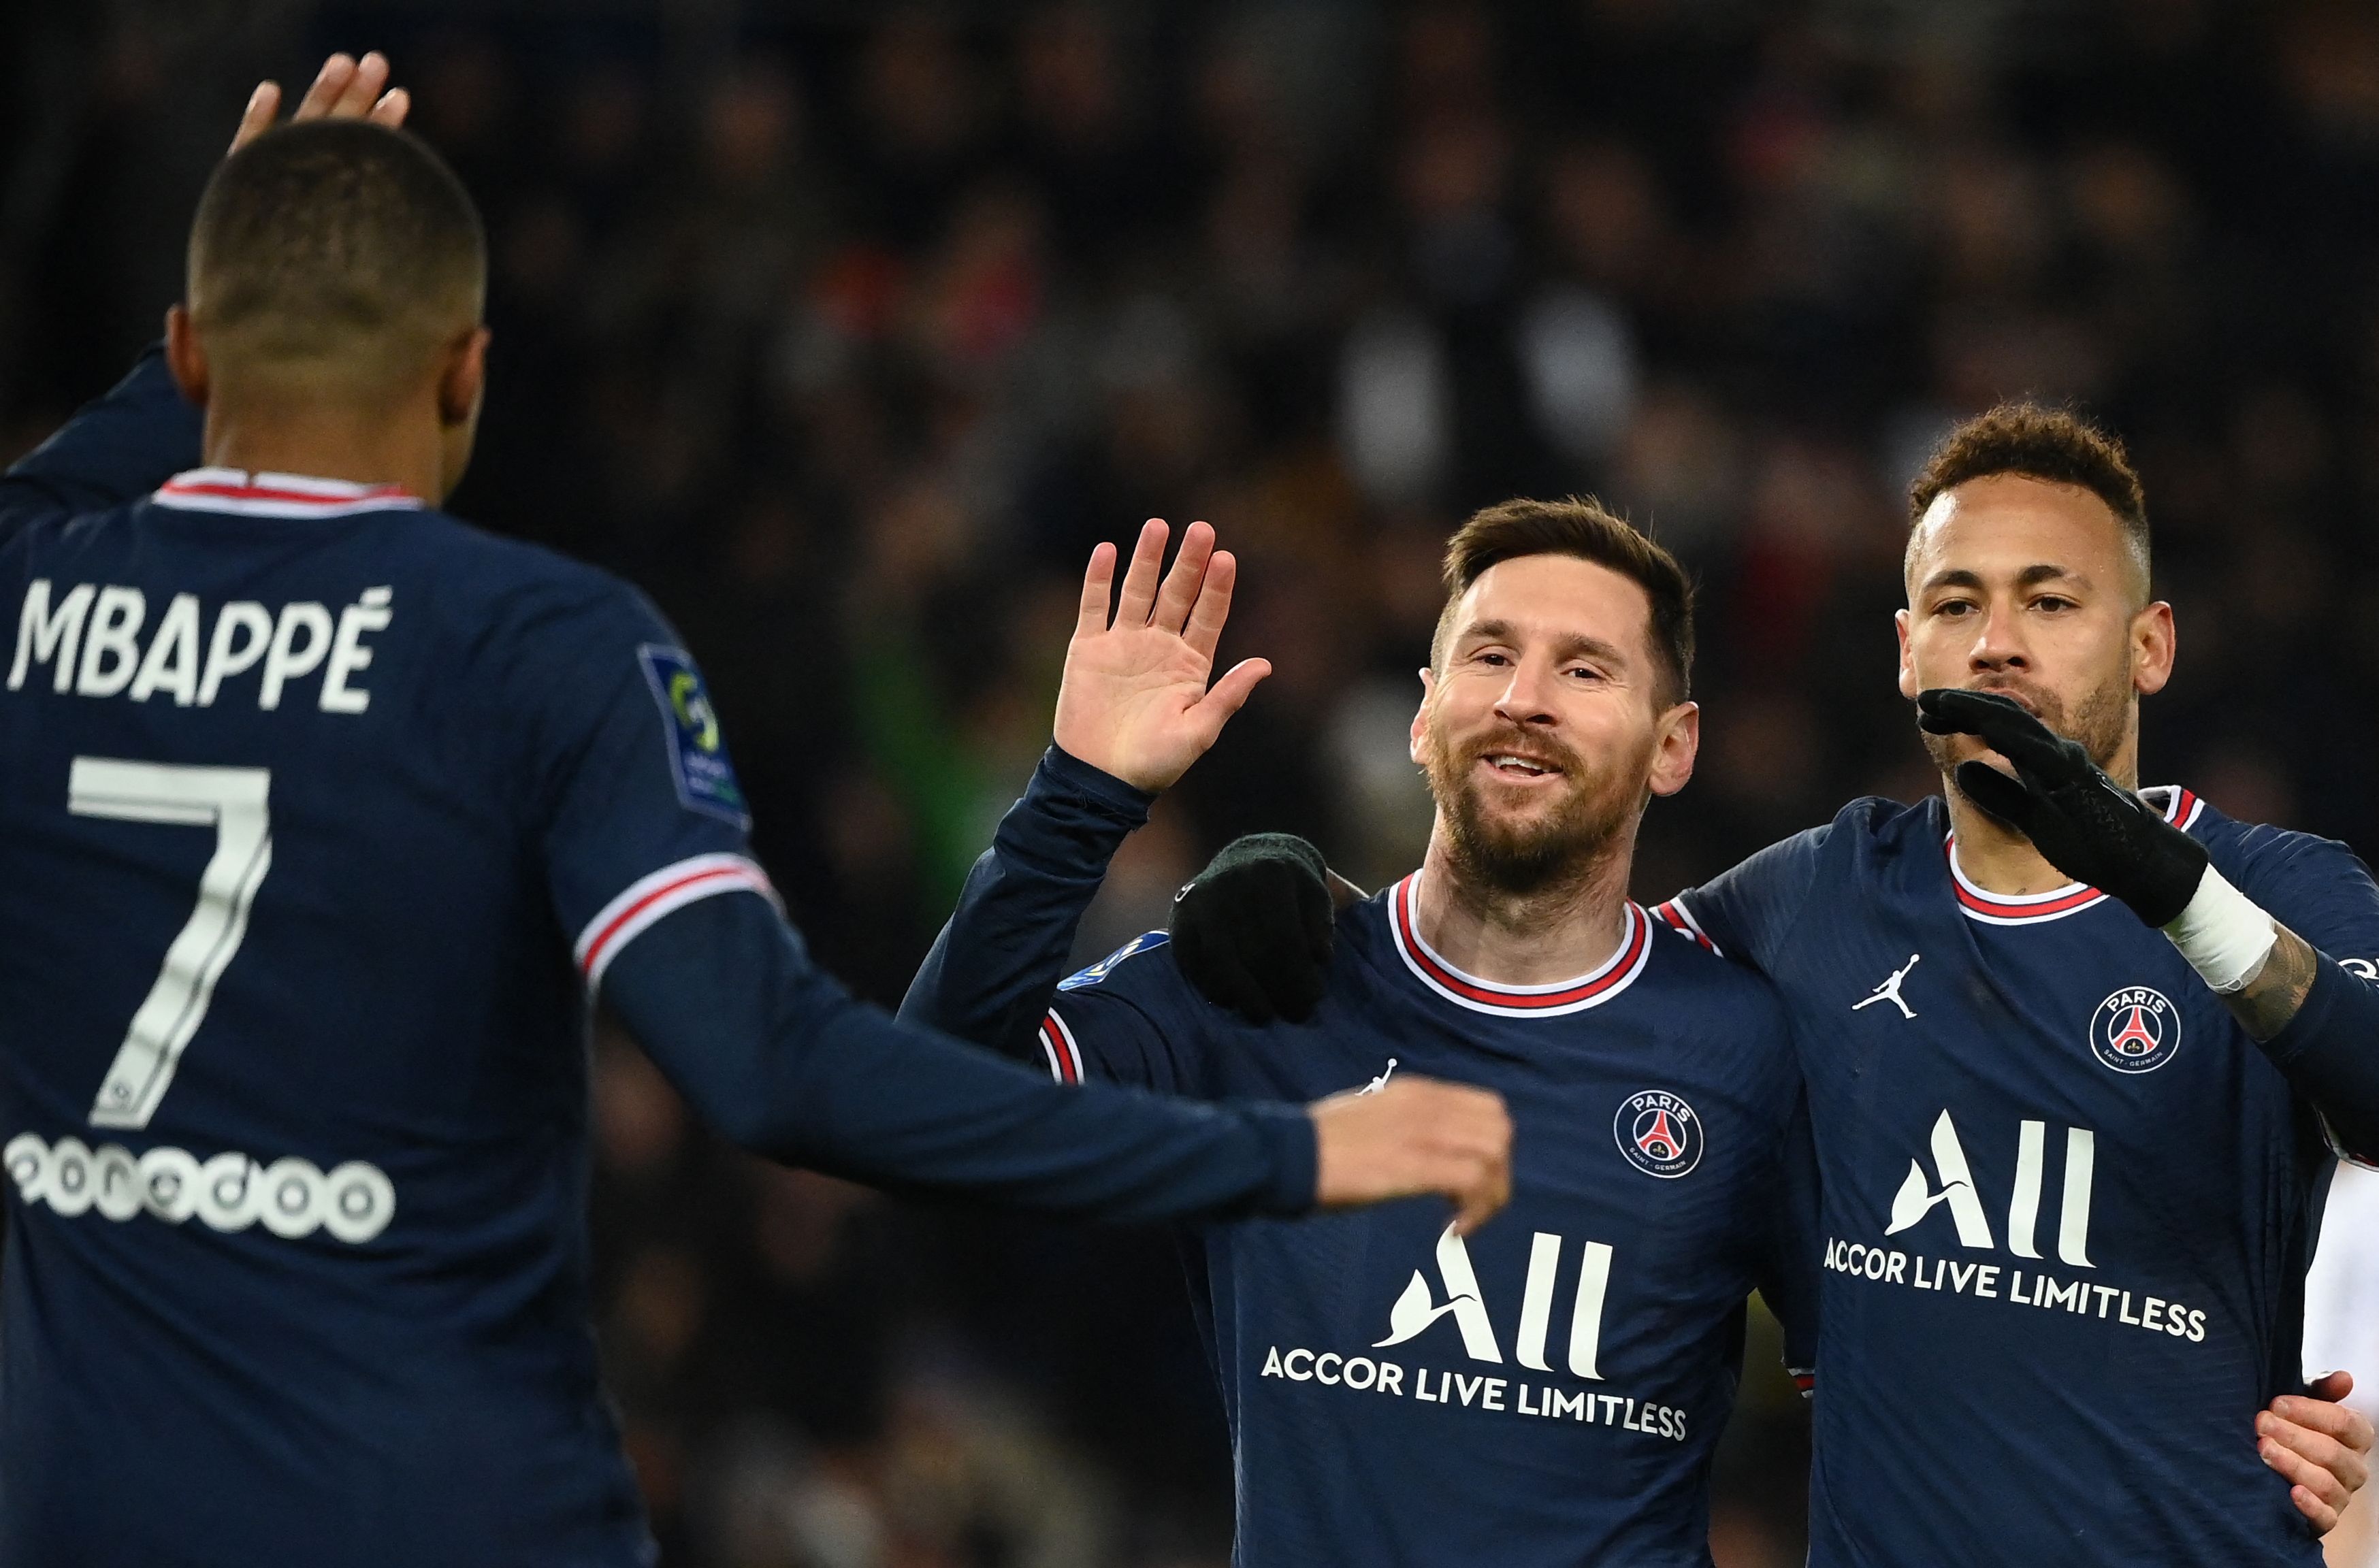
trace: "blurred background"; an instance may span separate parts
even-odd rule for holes
[[[1514,494],[1599,493],[1686,558],[1701,580],[1706,745],[1697,782],[1650,813],[1636,892],[1660,898],[1866,791],[1913,800],[1933,787],[1891,674],[1905,482],[1950,420],[2015,392],[2073,402],[2126,438],[2147,478],[2161,592],[2180,608],[2181,673],[2147,711],[2147,778],[2186,781],[2227,811],[2379,847],[2370,721],[2379,665],[2379,6],[2201,0],[1618,0],[1400,6],[1333,0],[905,6],[800,0],[45,0],[0,23],[0,459],[20,453],[124,369],[176,295],[187,217],[254,79],[305,80],[328,49],[383,48],[489,224],[495,347],[479,456],[454,510],[623,572],[657,597],[707,668],[771,871],[824,960],[867,995],[892,1003],[1043,746],[1083,555],[1152,515],[1212,520],[1246,565],[1226,656],[1264,653],[1279,671],[1124,853],[1082,943],[1086,958],[1163,919],[1170,890],[1239,831],[1296,829],[1371,885],[1417,863],[1430,811],[1404,750],[1446,535],[1469,508]],[[705,1136],[634,1046],[606,1031],[598,1065],[599,1332],[634,1455],[671,1568],[1201,1568],[1227,1560],[1230,1478],[1222,1426],[1165,1236],[1075,1232],[912,1205],[747,1160]],[[1721,1466],[1713,1538],[1721,1568],[1798,1562],[1806,1423],[1759,1333]]]

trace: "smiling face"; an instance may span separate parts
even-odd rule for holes
[[[1952,687],[2001,692],[2020,702],[2051,729],[2083,744],[2098,766],[2126,784],[2136,777],[2137,697],[2161,689],[2169,677],[2175,648],[2170,606],[2149,602],[2145,568],[2111,508],[2087,488],[2002,473],[1964,482],[1938,495],[1916,525],[1907,558],[1908,608],[1898,614],[1901,690],[1912,699],[1923,689]],[[1927,736],[1924,740],[1946,778],[1959,761],[1991,754],[1974,736]]]
[[[1574,557],[1539,553],[1503,561],[1482,572],[1451,609],[1411,734],[1411,755],[1426,770],[1449,851],[1463,874],[1500,892],[1524,894],[1583,875],[1628,838],[1649,794],[1673,794],[1690,777],[1699,730],[1697,706],[1667,700],[1671,678],[1654,646],[1649,597],[1640,585],[1612,569]]]

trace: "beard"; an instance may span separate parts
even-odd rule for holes
[[[2069,711],[2067,705],[2054,693],[2023,681],[1996,682],[1974,689],[2004,693],[2023,699],[2046,727],[2061,737],[2079,742],[2098,767],[2107,770],[2127,740],[2132,691],[2127,669],[2083,695]],[[1979,743],[1974,737],[1938,735],[1919,730],[1926,748],[1942,775],[1954,782],[1956,763],[1976,754],[1969,748]]]
[[[1503,895],[1525,896],[1583,881],[1617,849],[1640,803],[1642,788],[1626,788],[1615,767],[1596,774],[1576,753],[1543,737],[1508,729],[1481,739],[1457,742],[1432,727],[1426,750],[1425,772],[1446,826],[1450,855],[1463,878]],[[1480,757],[1507,750],[1544,758],[1559,768],[1566,788],[1550,808],[1516,821],[1490,811],[1475,766]]]

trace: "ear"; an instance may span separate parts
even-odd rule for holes
[[[1408,754],[1412,763],[1426,767],[1428,724],[1431,699],[1434,692],[1433,673],[1429,668],[1419,670],[1423,688],[1423,696],[1410,726]]]
[[[438,387],[438,407],[441,424],[450,428],[468,424],[476,419],[484,390],[486,354],[491,334],[486,326],[476,326],[448,347],[440,374]]]
[[[2133,616],[2130,631],[2132,684],[2139,694],[2151,695],[2160,692],[2169,681],[2177,654],[2177,630],[2171,605],[2165,601],[2155,601]]]
[[[177,303],[167,309],[165,320],[165,355],[168,369],[184,399],[194,406],[205,408],[209,393],[209,369],[194,323],[185,307]]]
[[[1648,781],[1652,794],[1666,797],[1679,792],[1690,779],[1697,755],[1700,726],[1700,710],[1697,703],[1685,702],[1671,707],[1658,721],[1656,750]]]
[[[1909,610],[1903,609],[1895,611],[1895,627],[1898,647],[1898,684],[1902,696],[1913,702],[1921,689],[1914,668],[1911,642],[1911,616]]]

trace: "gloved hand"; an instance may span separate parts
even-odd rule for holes
[[[2014,778],[1978,759],[1959,764],[1957,784],[1978,806],[2023,833],[2046,859],[2066,874],[2122,900],[2151,926],[2166,927],[2188,908],[2207,871],[2208,854],[2200,844],[2095,766],[2082,744],[2058,736],[2015,701],[2000,694],[1956,689],[1931,689],[1917,696],[1921,728],[1932,734],[1974,734],[2015,766]]]
[[[1334,911],[1325,859],[1315,846],[1290,834],[1258,834],[1241,838],[1224,849],[1176,898],[1170,929],[1177,965],[1202,995],[1260,1026],[1282,1018],[1300,1023],[1310,1018],[1323,994],[1334,936]]]

